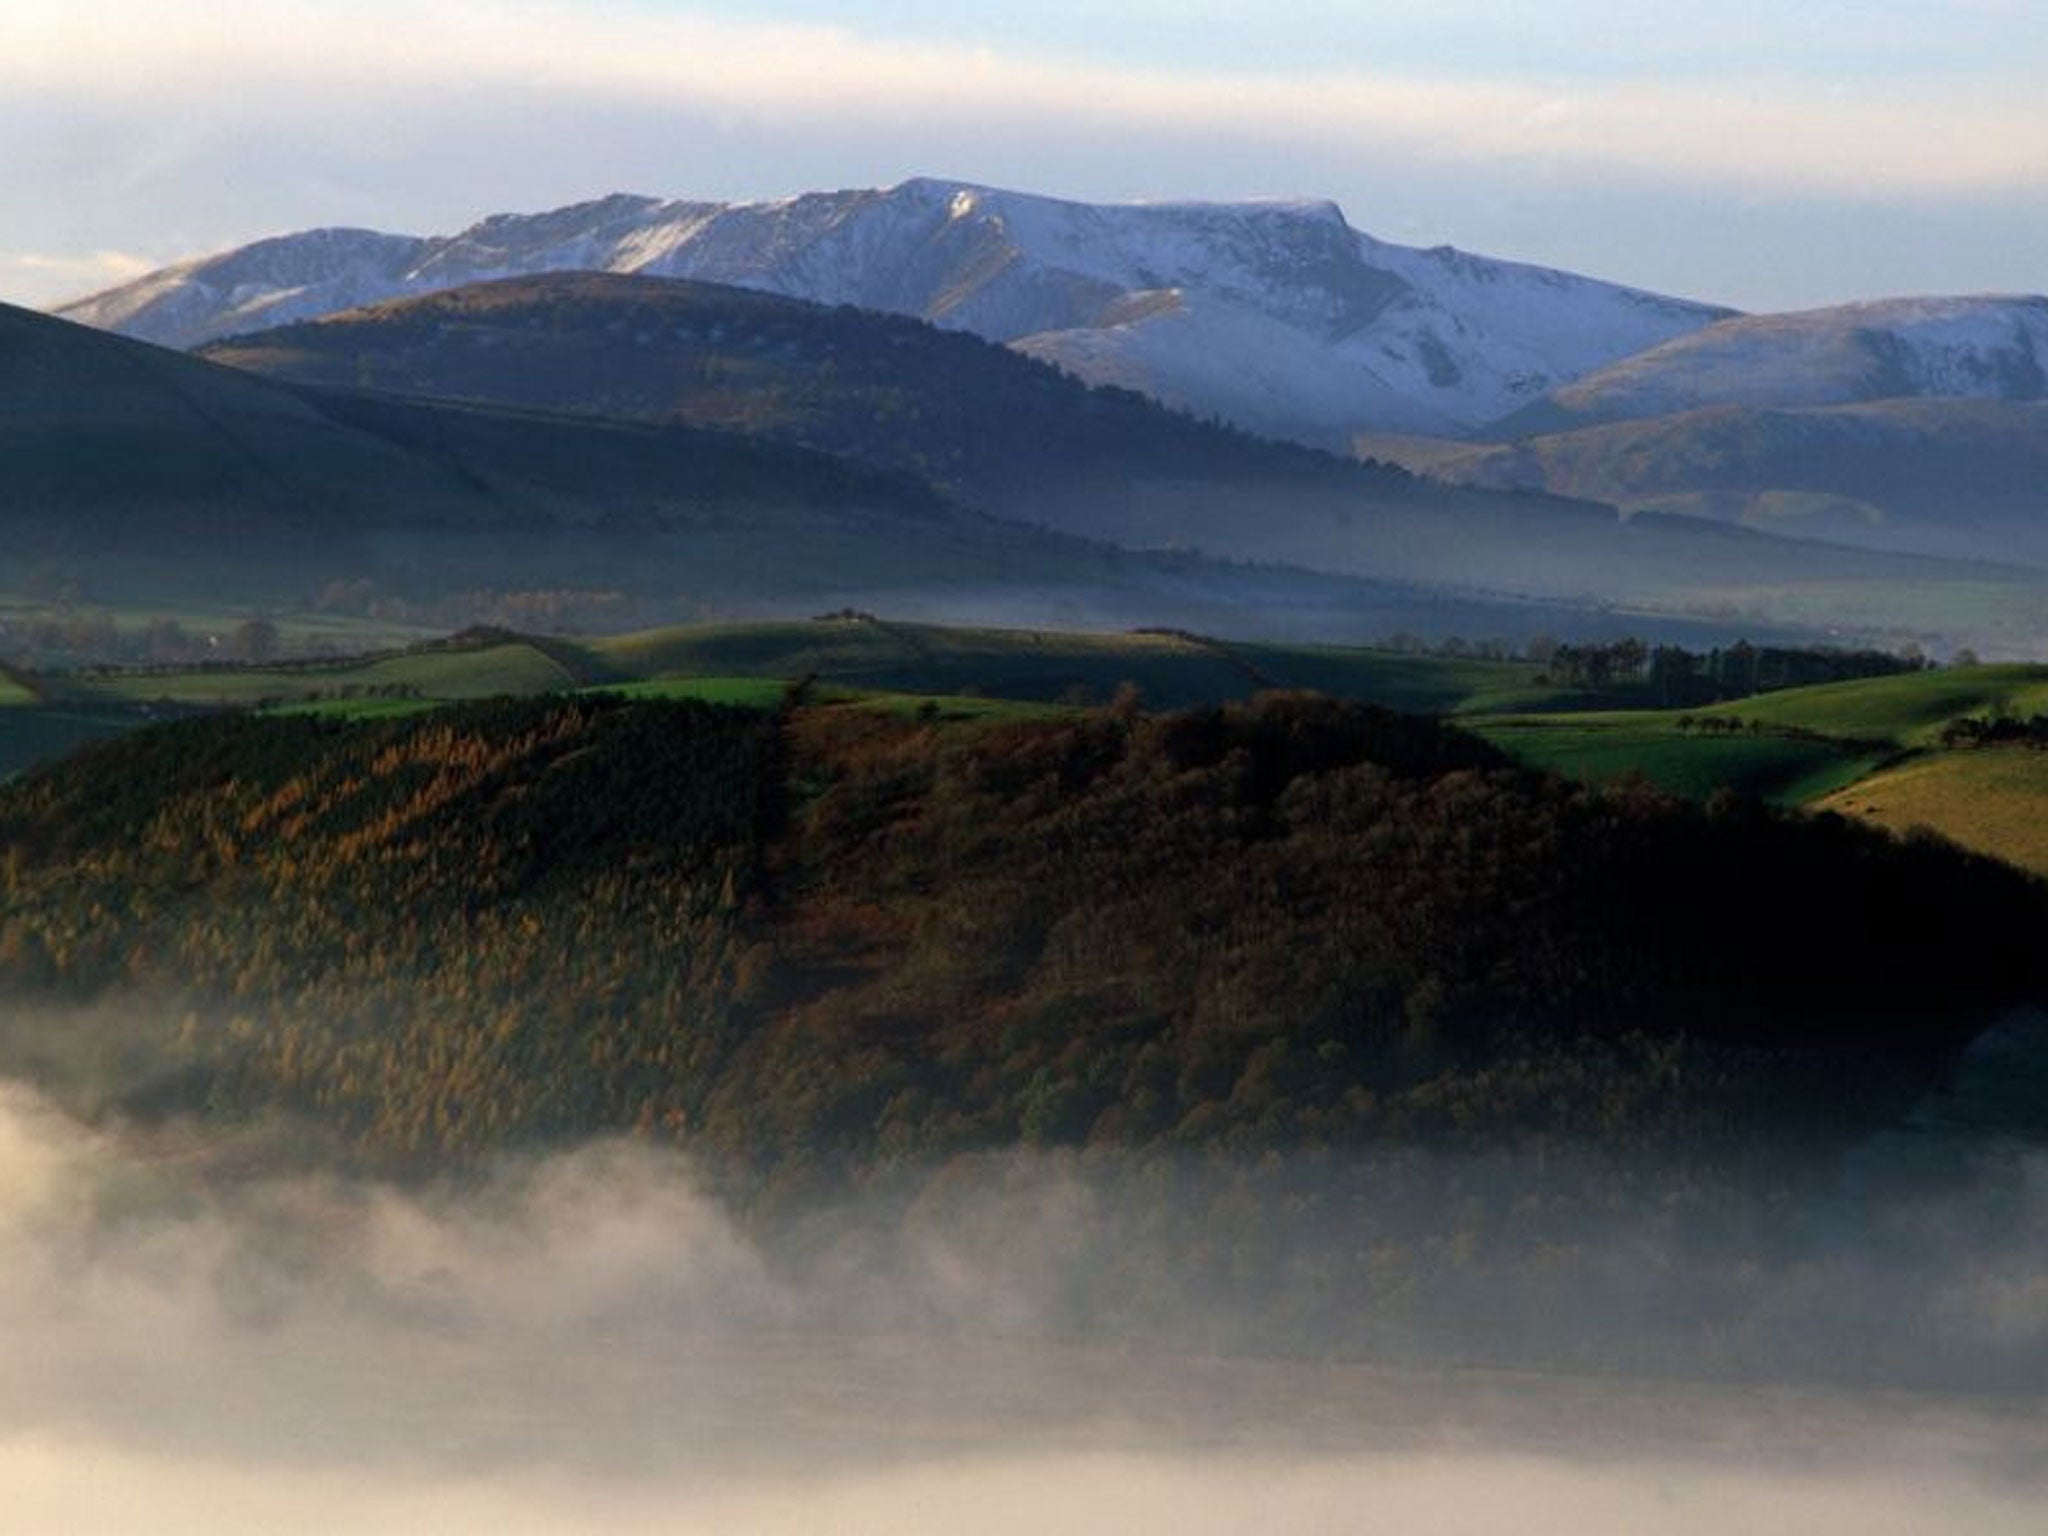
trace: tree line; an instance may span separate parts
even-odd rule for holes
[[[1931,664],[1918,650],[1895,653],[1865,648],[1756,646],[1744,641],[1698,653],[1673,645],[1650,646],[1634,637],[1604,644],[1558,644],[1542,659],[1549,682],[1594,691],[1612,690],[1644,694],[1662,708],[1694,706],[1791,688],[1922,671]]]

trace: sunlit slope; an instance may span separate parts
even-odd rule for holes
[[[1918,758],[1867,778],[1816,801],[1816,808],[1839,812],[1900,832],[1922,826],[1966,847],[2048,876],[2048,754],[2019,747],[1942,752]]]
[[[2012,664],[1934,670],[1789,690],[1713,707],[1711,712],[1769,725],[1792,726],[1835,737],[1883,739],[1905,746],[1928,744],[1947,722],[1964,717],[1997,714],[2021,716],[2048,713],[2048,666]]]
[[[1776,801],[1852,815],[1899,832],[1921,826],[1967,847],[2048,875],[2048,755],[2016,747],[1943,750],[1938,743],[1943,726],[1961,719],[2048,714],[2048,666],[2007,665],[1945,669],[1785,690],[1686,711],[1641,711],[1513,716],[1475,722],[1485,737],[1522,762],[1593,782],[1609,782],[1635,774],[1666,790],[1697,797],[1725,787]]]
[[[1685,710],[1644,710],[1508,715],[1478,723],[1488,738],[1523,762],[1601,783],[1636,773],[1660,787],[1697,797],[1725,787],[1788,803],[1803,803],[1840,790],[1907,752],[1933,745],[1944,725],[1967,716],[2048,714],[2048,667],[2015,664],[1932,670],[1787,689]]]
[[[771,707],[787,685],[809,681],[818,700],[863,698],[877,707],[913,711],[927,704],[951,715],[1015,714],[1015,706],[1103,705],[1130,691],[1155,709],[1221,702],[1272,690],[1311,690],[1401,709],[1463,717],[1519,762],[1600,784],[1638,775],[1656,787],[1697,799],[1724,788],[1791,805],[1830,795],[1934,741],[1944,723],[1971,715],[2048,713],[2048,667],[2012,665],[1939,670],[1784,691],[1682,711],[1590,709],[1601,697],[1549,686],[1533,663],[1407,655],[1363,648],[1282,646],[1221,641],[1181,632],[1102,633],[906,624],[859,614],[804,621],[700,624],[599,639],[527,636],[499,630],[350,664],[149,671],[54,678],[36,684],[76,716],[69,730],[33,736],[9,726],[12,767],[41,759],[58,745],[143,724],[142,705],[291,707],[364,717],[416,711],[439,701],[594,689]],[[1921,807],[1919,818],[1942,826],[1940,809]]]

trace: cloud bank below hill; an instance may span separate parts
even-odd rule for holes
[[[877,1231],[795,1266],[764,1251],[672,1157],[613,1143],[512,1165],[469,1185],[407,1189],[250,1165],[249,1151],[183,1127],[123,1136],[83,1128],[25,1089],[0,1089],[0,1349],[0,1479],[24,1528],[233,1536],[313,1519],[332,1532],[909,1532],[1095,1529],[1196,1536],[1264,1526],[1306,1533],[1356,1532],[1366,1516],[1392,1530],[1701,1533],[2033,1532],[2048,1509],[2043,1433],[2032,1401],[1564,1376],[1214,1356],[1059,1334],[1061,1268],[1091,1199],[1072,1167],[992,1165],[968,1196],[980,1216]],[[1934,1295],[2025,1350],[2038,1342],[2039,1281],[2003,1251],[1988,1265],[1960,1252]],[[2020,1164],[2020,1244],[2040,1245],[2038,1164]]]

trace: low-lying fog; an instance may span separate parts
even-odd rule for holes
[[[1014,1532],[1716,1532],[2040,1532],[2048,1522],[2048,1231],[2048,1160],[1994,1148],[1969,1200],[1941,1179],[1818,1219],[1738,1295],[1712,1288],[1706,1328],[1747,1338],[1746,1369],[1683,1381],[1691,1359],[1659,1355],[1659,1326],[1690,1335],[1688,1268],[1658,1256],[1670,1234],[1615,1232],[1575,1316],[1572,1285],[1530,1305],[1525,1280],[1476,1287],[1456,1305],[1597,1335],[1609,1296],[1641,1295],[1612,1314],[1631,1373],[1500,1367],[1497,1355],[1359,1350],[1341,1308],[1291,1354],[1247,1350],[1225,1316],[1265,1285],[1164,1287],[1162,1296],[1214,1295],[1217,1314],[1094,1328],[1069,1283],[1081,1247],[1098,1274],[1123,1213],[1073,1161],[997,1159],[952,1181],[943,1200],[809,1217],[811,1235],[757,1245],[671,1155],[613,1143],[507,1168],[458,1192],[252,1173],[188,1133],[85,1129],[23,1087],[0,1090],[0,1527],[31,1532]],[[1848,1357],[1869,1343],[1883,1370],[1803,1373],[1817,1338]],[[1791,1376],[1756,1369],[1781,1342]],[[1242,1253],[1185,1261],[1243,1267]],[[1475,1317],[1471,1340],[1502,1339]]]

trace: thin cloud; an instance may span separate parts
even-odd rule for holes
[[[162,264],[139,255],[117,251],[93,251],[74,256],[0,251],[0,296],[21,295],[33,299],[54,299],[101,289],[137,278]]]
[[[676,109],[787,128],[931,123],[936,129],[1075,122],[1182,143],[1209,141],[1409,156],[1435,162],[1519,162],[1768,190],[1836,193],[1948,193],[2031,187],[2048,181],[2048,107],[1994,78],[1886,82],[1882,94],[1825,93],[1809,78],[1565,82],[1344,71],[1304,76],[1121,68],[1093,61],[1007,54],[954,43],[877,40],[840,26],[737,22],[696,13],[605,15],[557,4],[352,5],[220,3],[170,29],[156,7],[115,0],[85,11],[36,5],[0,26],[0,86],[141,111],[168,110],[251,127],[324,120],[331,132],[382,109],[455,99],[486,115],[497,98]]]

